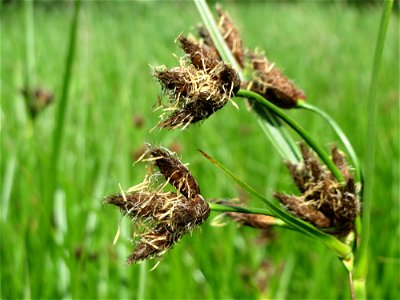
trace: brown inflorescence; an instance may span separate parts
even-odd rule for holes
[[[191,124],[198,122],[207,118],[215,112],[223,107],[236,94],[240,87],[240,80],[235,70],[230,66],[220,61],[213,50],[205,45],[201,45],[180,35],[178,39],[189,60],[182,58],[180,62],[180,66],[169,70],[161,68],[155,70],[154,75],[160,82],[165,92],[169,98],[169,102],[163,105],[163,113],[161,117],[161,122],[157,125],[162,128],[185,128]]]
[[[245,68],[248,64],[253,74],[251,80],[242,82],[242,87],[253,91],[259,94],[279,107],[287,109],[295,107],[299,100],[305,100],[306,96],[303,91],[298,88],[272,63],[268,61],[264,54],[245,49],[239,32],[232,20],[220,7],[216,7],[219,17],[218,28],[228,47],[241,68]],[[207,29],[203,26],[199,28],[199,34],[209,49],[213,49],[214,56],[219,57],[218,53]]]
[[[114,205],[120,208],[122,213],[130,217],[141,232],[134,251],[128,258],[128,263],[133,263],[145,259],[163,255],[167,251],[186,234],[205,221],[211,210],[200,194],[199,186],[187,167],[171,152],[164,148],[147,146],[147,151],[140,160],[149,162],[149,173],[141,184],[133,187],[124,193],[106,197],[106,202]],[[164,190],[168,182],[175,188],[176,192]],[[159,184],[159,177],[164,177],[167,182]]]
[[[253,73],[253,79],[248,84],[249,89],[259,94],[279,107],[286,109],[295,107],[297,103],[300,99],[304,100],[306,97],[303,91],[296,87],[291,80],[288,79],[280,70],[276,68],[274,64],[269,62],[267,58],[262,53],[249,52],[248,56],[252,65]]]
[[[54,98],[54,97],[53,93],[40,87],[38,87],[31,89],[25,88],[21,89],[21,94],[25,97],[26,101],[27,108],[29,112],[32,119],[35,119],[37,115],[41,112],[53,102]]]
[[[332,147],[332,156],[333,160],[345,178],[345,182],[337,182],[333,175],[322,165],[315,155],[302,144],[301,149],[304,161],[298,164],[286,163],[297,187],[302,194],[301,196],[290,195],[279,193],[275,193],[275,197],[292,213],[319,228],[330,228],[332,233],[342,236],[347,234],[353,229],[356,216],[360,213],[360,203],[357,194],[353,178],[345,161],[344,156],[336,147]]]

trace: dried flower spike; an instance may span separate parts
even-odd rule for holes
[[[346,163],[343,154],[338,151],[336,147],[333,147],[332,152],[333,161],[338,166],[346,180],[344,183],[337,182],[333,175],[323,166],[312,152],[310,152],[302,143],[301,148],[304,161],[296,165],[295,164],[287,163],[290,172],[294,180],[302,195],[298,196],[275,193],[275,197],[290,211],[301,218],[320,228],[324,228],[331,227],[334,234],[341,235],[345,235],[353,229],[356,215],[360,214],[360,204],[356,192],[354,180]]]
[[[130,217],[138,229],[139,238],[134,251],[128,258],[128,263],[133,263],[145,259],[163,255],[185,234],[191,231],[206,220],[210,212],[210,208],[201,195],[199,186],[187,167],[171,152],[164,148],[147,145],[147,149],[141,160],[149,163],[149,173],[141,184],[133,187],[124,193],[106,197],[106,202],[119,207],[122,213]],[[175,187],[178,192],[164,191],[168,183]],[[166,183],[160,183],[159,177],[165,178]]]
[[[243,68],[244,66],[244,52],[242,40],[239,33],[232,20],[225,11],[223,11],[221,7],[217,6],[217,11],[220,18],[218,23],[219,29],[225,41],[232,53],[239,65]]]
[[[279,107],[284,108],[293,108],[297,103],[299,99],[305,99],[306,97],[303,91],[297,88],[280,70],[275,67],[273,63],[270,63],[264,55],[253,52],[249,52],[249,56],[254,72],[253,79],[249,84],[249,89],[261,95]]]
[[[163,105],[163,113],[161,117],[161,122],[157,125],[162,128],[185,128],[191,124],[198,122],[207,118],[215,112],[220,109],[236,94],[240,87],[240,80],[235,70],[228,65],[218,60],[214,53],[204,45],[199,45],[192,41],[182,36],[178,37],[183,49],[189,57],[190,63],[187,58],[180,59],[180,66],[169,70],[163,68],[155,70],[154,75],[160,82],[164,91],[169,98],[169,102]]]

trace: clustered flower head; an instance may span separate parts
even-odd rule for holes
[[[218,23],[220,32],[236,60],[241,68],[249,68],[251,75],[250,80],[242,81],[241,87],[248,89],[261,95],[268,100],[279,107],[287,109],[292,108],[297,104],[298,100],[305,100],[306,96],[303,91],[296,87],[293,82],[286,77],[274,64],[270,62],[264,54],[259,52],[249,50],[244,48],[242,40],[238,31],[232,20],[221,8],[216,8],[220,18]],[[199,31],[200,35],[204,40],[205,44],[210,48],[216,49],[206,29],[202,26]]]
[[[330,172],[320,162],[313,153],[302,144],[301,148],[304,161],[298,164],[287,163],[288,167],[296,185],[302,194],[301,196],[289,195],[278,193],[274,195],[287,209],[300,218],[314,225],[319,228],[331,228],[330,232],[339,236],[344,236],[353,229],[356,216],[360,214],[360,203],[358,198],[354,180],[345,161],[344,156],[336,147],[332,147],[332,159],[341,172],[345,179],[345,182],[338,182]]]
[[[142,183],[131,188],[127,192],[106,197],[106,202],[118,206],[123,214],[129,216],[140,232],[135,249],[128,259],[129,264],[145,259],[163,255],[185,234],[190,232],[197,226],[203,223],[209,215],[211,209],[200,194],[199,186],[187,167],[177,158],[175,154],[164,148],[148,145],[145,153],[140,160],[148,162],[148,173]],[[176,191],[171,191],[167,189],[168,184],[172,185]]]
[[[222,108],[236,93],[240,87],[240,80],[235,70],[230,66],[219,60],[217,53],[206,45],[201,45],[180,35],[178,39],[187,56],[180,59],[180,66],[169,70],[161,68],[155,70],[154,75],[159,81],[168,97],[170,101],[162,107],[164,112],[161,117],[161,122],[157,125],[162,128],[185,128],[191,124],[198,122],[207,118],[216,111]]]
[[[180,59],[179,67],[168,69],[164,67],[155,68],[154,77],[158,79],[169,101],[160,105],[163,110],[158,127],[174,129],[179,128],[185,129],[191,124],[204,120],[218,110],[225,106],[230,99],[235,96],[241,86],[260,94],[276,105],[282,108],[291,108],[295,106],[299,99],[306,99],[305,94],[298,88],[262,54],[251,51],[245,49],[239,33],[232,20],[221,8],[217,8],[219,16],[218,28],[232,54],[242,70],[250,67],[251,79],[240,81],[237,71],[227,64],[223,62],[207,30],[204,26],[199,27],[200,43],[180,35],[177,39],[187,56]]]

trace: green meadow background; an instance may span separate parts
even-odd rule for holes
[[[113,247],[113,242],[121,217],[117,209],[103,203],[103,197],[141,182],[145,172],[143,164],[133,165],[145,142],[175,148],[196,177],[205,198],[246,198],[251,206],[263,207],[262,203],[250,198],[197,152],[199,148],[214,156],[259,191],[271,197],[273,191],[296,192],[283,162],[241,100],[237,100],[240,110],[229,104],[201,125],[195,125],[184,131],[151,130],[159,120],[159,112],[153,110],[161,89],[151,75],[151,65],[177,66],[175,54],[183,54],[174,41],[179,33],[190,34],[201,20],[192,1],[84,1],[79,16],[78,34],[58,169],[57,191],[53,194],[50,183],[54,180],[51,161],[56,114],[61,94],[73,7],[72,2],[36,2],[31,13],[20,1],[1,5],[1,103],[0,107],[1,157],[1,236],[0,257],[1,299],[28,298],[83,298],[224,299],[232,298],[315,299],[349,299],[348,279],[345,268],[328,249],[305,236],[281,228],[262,233],[227,222],[223,227],[213,226],[214,212],[202,227],[186,237],[166,255],[155,270],[150,271],[157,261],[128,266],[125,261],[133,247],[130,242],[132,225],[128,219],[122,219],[120,239]],[[392,13],[377,86],[378,116],[376,141],[367,140],[367,100],[375,45],[382,7],[348,5],[344,2],[314,1],[299,1],[295,3],[224,1],[223,6],[235,21],[248,48],[259,48],[306,92],[309,102],[322,108],[334,117],[347,134],[363,164],[372,143],[376,143],[376,166],[373,182],[369,275],[366,282],[370,299],[396,299],[400,298],[399,221],[399,13]],[[27,112],[21,90],[27,80],[33,85],[54,92],[55,101],[33,121]],[[306,111],[292,111],[291,115],[306,127],[327,148],[337,141],[335,136],[321,120]]]

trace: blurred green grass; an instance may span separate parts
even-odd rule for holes
[[[282,162],[242,103],[239,111],[229,105],[201,125],[182,132],[151,130],[158,121],[158,113],[153,111],[160,87],[151,77],[150,65],[176,66],[177,62],[172,53],[181,53],[173,41],[180,32],[189,33],[200,20],[192,2],[84,2],[81,11],[77,45],[59,174],[60,187],[53,205],[45,205],[48,183],[53,174],[48,174],[55,115],[55,104],[48,108],[33,122],[28,118],[19,89],[25,84],[25,35],[23,6],[3,5],[1,12],[1,260],[1,298],[131,298],[137,295],[140,282],[140,265],[126,266],[125,259],[131,249],[129,220],[123,220],[121,236],[116,246],[111,246],[121,216],[114,208],[103,205],[102,195],[118,192],[118,183],[125,189],[141,181],[144,171],[139,165],[132,166],[137,151],[147,142],[168,146],[179,145],[180,153],[198,179],[204,196],[209,198],[238,197],[240,190],[197,153],[197,147],[211,154],[260,191],[270,195],[273,190],[292,191],[290,179]],[[306,91],[309,101],[330,113],[347,133],[362,161],[368,151],[366,105],[373,54],[380,16],[379,6],[359,9],[340,4],[303,2],[295,4],[228,2],[223,5],[239,26],[246,46],[260,48]],[[274,298],[285,293],[288,298],[348,298],[348,284],[345,270],[327,249],[293,232],[274,230],[274,236],[263,242],[259,242],[259,234],[250,228],[238,228],[233,223],[223,227],[211,227],[211,217],[203,227],[181,241],[163,260],[155,271],[146,272],[144,298]],[[378,87],[379,114],[375,197],[372,206],[371,259],[367,287],[372,299],[395,299],[400,296],[399,255],[399,23],[398,16],[393,14],[384,53]],[[37,5],[34,10],[35,84],[54,91],[56,99],[60,94],[72,7],[64,5]],[[334,135],[315,116],[294,110],[291,114],[325,144],[333,143]],[[134,126],[134,116],[143,117],[143,126]],[[156,262],[148,262],[145,268],[150,269]]]

